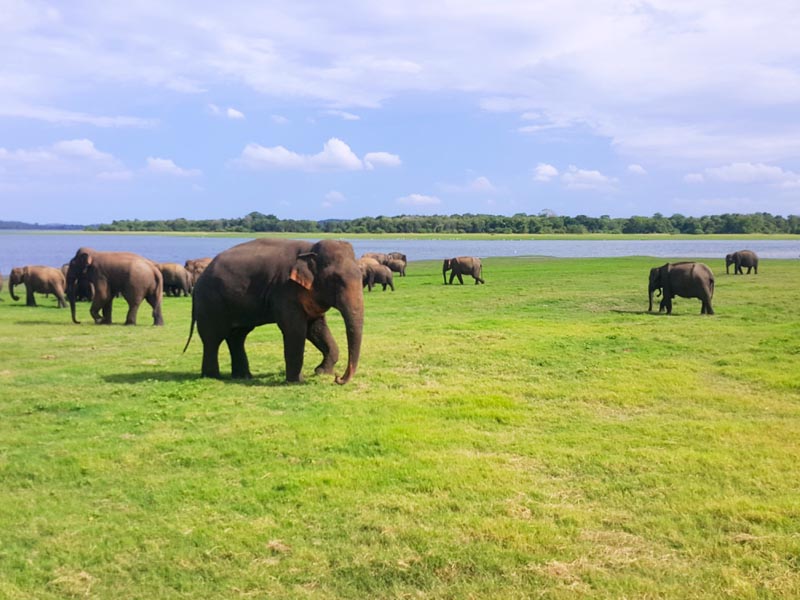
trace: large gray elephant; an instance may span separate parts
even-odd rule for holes
[[[170,294],[176,296],[190,296],[192,288],[192,277],[188,270],[183,266],[177,263],[171,262],[165,263],[157,263],[157,268],[162,272],[164,290],[164,294]]]
[[[747,267],[747,274],[750,274],[751,270],[755,270],[755,274],[758,274],[758,264],[759,260],[757,254],[750,250],[741,250],[726,255],[726,274],[729,274],[729,266],[734,263],[735,269],[735,274],[743,274],[743,267]]]
[[[463,280],[462,275],[469,275],[473,277],[476,285],[486,283],[482,277],[482,264],[480,259],[476,257],[461,256],[443,260],[443,270],[442,268],[444,283],[448,283],[446,276],[447,270],[451,271],[449,280],[449,284],[452,284],[455,277],[459,279],[459,283],[463,285]]]
[[[672,299],[675,295],[687,298],[698,298],[702,301],[701,314],[713,315],[714,313],[711,303],[714,291],[714,276],[710,268],[703,263],[695,262],[680,262],[678,263],[667,263],[659,267],[655,267],[650,270],[648,291],[649,297],[649,311],[653,311],[653,293],[659,289],[663,294],[660,310],[665,308],[668,315],[672,313]]]
[[[91,301],[93,296],[92,286],[88,279],[87,273],[83,272],[79,276],[75,287],[74,294],[76,301]],[[66,280],[69,269],[69,262],[62,265],[61,270]]]
[[[67,282],[71,313],[73,322],[78,323],[75,312],[76,291],[79,280],[83,273],[88,278],[94,292],[90,312],[96,324],[112,324],[112,304],[115,296],[120,295],[127,301],[129,308],[125,321],[125,325],[135,325],[137,313],[141,303],[145,300],[153,307],[153,325],[164,325],[162,313],[163,278],[155,263],[135,253],[98,251],[81,246],[69,264]]]
[[[36,307],[34,293],[52,294],[56,296],[59,308],[67,307],[65,299],[66,282],[63,274],[58,268],[38,265],[29,265],[22,267],[16,267],[12,269],[9,279],[9,290],[11,297],[16,301],[20,300],[14,293],[14,287],[24,283],[26,290],[26,305]]]
[[[267,323],[276,323],[282,333],[287,382],[298,382],[302,380],[305,340],[309,340],[322,354],[322,360],[315,370],[317,374],[332,374],[339,355],[338,347],[326,322],[325,313],[333,306],[342,314],[346,330],[348,349],[348,363],[344,376],[334,378],[340,384],[347,383],[356,373],[361,347],[364,311],[361,273],[351,245],[345,241],[323,240],[313,244],[306,241],[261,238],[237,245],[217,255],[196,282],[193,295],[192,320],[185,351],[190,343],[195,322],[203,344],[202,376],[220,378],[218,354],[220,344],[225,340],[231,355],[232,378],[251,378],[251,373],[244,345],[247,336],[254,328]]]

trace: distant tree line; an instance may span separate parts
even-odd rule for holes
[[[4,221],[0,220],[0,230],[82,230],[86,229],[86,225],[51,224],[28,223],[17,221]]]
[[[625,218],[612,218],[606,215],[595,217],[580,215],[573,217],[555,215],[549,210],[536,215],[518,214],[511,216],[477,214],[416,216],[412,215],[368,217],[345,220],[304,220],[282,219],[254,211],[242,218],[199,220],[180,219],[164,220],[116,220],[109,224],[93,226],[88,229],[103,231],[206,232],[276,232],[354,234],[483,233],[494,234],[580,234],[593,233],[616,234],[779,234],[800,234],[800,215],[776,216],[766,213],[713,215],[700,217],[689,217],[677,214],[667,217],[657,213],[650,217],[636,216]]]

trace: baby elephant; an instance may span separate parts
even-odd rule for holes
[[[14,286],[24,283],[26,288],[26,306],[37,306],[33,293],[55,294],[59,308],[65,308],[67,305],[65,300],[66,280],[61,270],[56,268],[36,265],[32,266],[16,267],[12,269],[9,280],[9,290],[11,297],[16,301],[20,300],[14,293]]]
[[[751,270],[755,270],[755,274],[758,274],[758,265],[759,259],[755,252],[748,250],[740,250],[726,255],[726,274],[729,274],[729,268],[731,264],[734,264],[735,268],[734,274],[743,274],[743,267],[747,267],[747,274],[750,274]]]

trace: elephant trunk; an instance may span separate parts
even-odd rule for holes
[[[68,272],[67,279],[67,295],[70,305],[71,317],[74,324],[81,324],[76,318],[76,299],[78,283],[77,278],[70,272]]]
[[[443,284],[447,284],[446,272],[450,269],[450,260],[448,259],[444,259],[443,264],[443,271],[442,269],[443,277]]]
[[[12,276],[9,280],[9,291],[11,296],[14,301],[19,301],[19,297],[14,294],[14,286],[22,282],[17,280],[13,277]]]
[[[343,377],[336,376],[335,380],[337,384],[343,385],[349,382],[355,374],[358,366],[362,341],[364,309],[363,304],[363,292],[360,285],[356,284],[349,286],[344,295],[343,300],[337,307],[342,314],[346,330],[348,349],[348,364]]]
[[[653,292],[654,292],[656,288],[651,284],[648,288],[649,303],[648,312],[652,312],[653,308]]]

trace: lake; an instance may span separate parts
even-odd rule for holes
[[[397,251],[405,253],[410,261],[436,259],[464,255],[483,257],[512,256],[597,257],[648,256],[670,258],[723,259],[726,254],[746,247],[756,252],[761,258],[776,259],[797,259],[800,255],[800,240],[711,240],[707,239],[651,240],[473,240],[402,239],[384,238],[366,239],[347,239],[354,247],[357,257],[368,251],[384,252]],[[229,247],[254,238],[244,235],[239,238],[226,237],[101,234],[12,231],[0,231],[0,273],[7,274],[12,267],[37,264],[59,266],[69,261],[80,246],[88,246],[97,250],[126,251],[136,252],[159,262],[177,262],[182,264],[186,259],[215,255]]]

